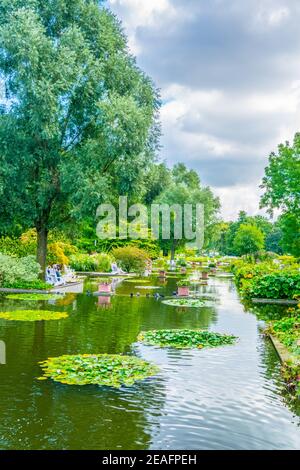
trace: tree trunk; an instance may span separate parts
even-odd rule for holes
[[[175,240],[172,240],[171,249],[171,261],[174,261],[175,259],[176,248],[176,244]]]
[[[45,280],[46,265],[47,249],[48,231],[45,227],[41,227],[43,228],[37,229],[37,261],[40,265],[41,269],[41,272],[39,276],[41,280]]]

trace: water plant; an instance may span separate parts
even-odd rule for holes
[[[58,300],[63,298],[63,296],[62,295],[50,294],[11,294],[6,296],[6,299],[12,300],[29,301],[39,301]]]
[[[201,299],[181,298],[176,298],[172,299],[168,299],[162,302],[165,304],[170,306],[179,307],[183,307],[194,308],[203,307],[205,304],[205,300]]]
[[[136,357],[130,356],[99,354],[85,354],[81,355],[66,355],[48,359],[40,363],[44,375],[38,379],[45,380],[49,378],[57,382],[70,385],[86,385],[91,384],[119,388],[123,385],[130,386],[139,381],[157,374],[159,370],[157,366],[144,361]]]
[[[139,335],[138,340],[148,345],[153,345],[161,347],[171,347],[179,349],[196,349],[211,348],[221,346],[234,344],[237,339],[235,336],[222,334],[201,330],[156,330],[152,331],[143,332]]]
[[[68,317],[68,314],[64,312],[49,311],[43,310],[17,310],[19,311],[14,311],[0,312],[0,319],[11,321],[26,321],[30,322],[46,320],[46,321],[53,320],[58,320],[63,319]]]

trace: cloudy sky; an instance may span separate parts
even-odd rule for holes
[[[300,126],[300,0],[108,0],[108,4],[122,21],[129,39],[130,48],[137,58],[138,63],[154,80],[161,91],[163,102],[161,117],[163,132],[161,157],[170,164],[182,161],[199,172],[203,183],[211,186],[222,201],[222,214],[227,219],[234,218],[241,209],[253,214],[259,212],[259,187],[269,153],[276,148],[278,143],[291,139]]]

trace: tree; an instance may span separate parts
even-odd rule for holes
[[[93,213],[105,194],[134,189],[139,180],[139,168],[144,168],[151,160],[156,148],[159,131],[157,124],[159,98],[150,79],[141,72],[128,52],[126,39],[116,18],[96,0],[13,0],[0,3],[0,73],[5,82],[7,97],[0,115],[0,219],[3,224],[18,223],[25,227],[35,227],[38,235],[37,258],[44,272],[46,259],[48,231],[52,228]]]
[[[209,246],[209,241],[212,234],[212,230],[216,221],[216,216],[220,208],[220,202],[218,198],[214,196],[209,187],[201,187],[200,179],[197,173],[193,170],[188,170],[185,165],[181,163],[175,166],[172,171],[172,178],[170,183],[158,197],[155,202],[159,204],[167,204],[170,206],[177,204],[183,207],[186,204],[203,204],[204,208],[204,228],[205,246]],[[170,240],[159,240],[164,253],[171,252],[171,259],[175,259],[175,253],[178,248],[183,246],[189,241],[183,237],[182,239],[176,239],[175,237],[173,224],[171,224],[171,236]]]
[[[284,252],[288,253],[296,257],[300,256],[300,218],[289,212],[287,212],[280,217],[278,221],[278,225],[280,229],[282,236],[281,235],[280,245]]]
[[[300,256],[300,222],[300,187],[299,183],[300,179],[300,134],[296,134],[292,146],[288,143],[279,145],[277,154],[272,153],[269,158],[269,164],[265,171],[265,176],[261,187],[266,191],[262,197],[261,202],[261,207],[267,207],[271,214],[276,209],[281,210],[282,214],[279,220],[279,224],[283,237],[280,243],[284,250],[296,256]]]
[[[234,239],[233,246],[236,253],[240,256],[254,253],[263,249],[264,247],[265,238],[263,233],[257,226],[250,224],[242,224],[237,231],[236,235]]]
[[[269,164],[265,171],[265,176],[261,187],[266,191],[261,200],[261,206],[268,208],[271,213],[275,208],[280,209],[285,213],[300,215],[300,189],[299,185],[300,177],[300,134],[296,134],[294,140],[293,147],[288,143],[279,145],[278,150],[278,154],[272,153],[269,158]]]

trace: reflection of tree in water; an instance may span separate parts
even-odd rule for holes
[[[282,318],[291,315],[294,311],[293,307],[281,305],[267,304],[263,305],[259,304],[254,304],[248,301],[249,302],[242,302],[246,310],[251,312],[255,314],[259,320],[268,321],[280,320]]]
[[[42,415],[48,420],[53,422],[53,427],[48,428],[46,446],[52,448],[79,449],[109,449],[113,450],[120,449],[146,449],[150,446],[153,434],[157,428],[164,404],[164,388],[159,379],[153,378],[127,389],[115,390],[91,386],[79,387],[62,386],[58,384],[51,384],[52,396],[51,407],[46,401],[42,407]],[[48,411],[45,417],[45,407]]]
[[[65,322],[37,322],[33,324],[20,323],[12,328],[12,324],[6,323],[8,333],[5,338],[14,354],[10,355],[8,367],[1,369],[5,390],[10,389],[13,393],[1,395],[0,406],[1,419],[0,430],[0,438],[1,448],[30,449],[59,449],[63,448],[82,449],[146,449],[150,446],[152,433],[159,420],[164,401],[164,388],[159,378],[151,378],[132,387],[120,391],[92,386],[83,387],[65,386],[50,381],[40,382],[35,380],[40,374],[39,361],[51,356],[76,352],[128,352],[140,329],[137,302],[135,308],[129,309],[127,303],[115,305],[113,311],[100,311],[95,304],[98,299],[92,298],[78,298],[78,311]]]

